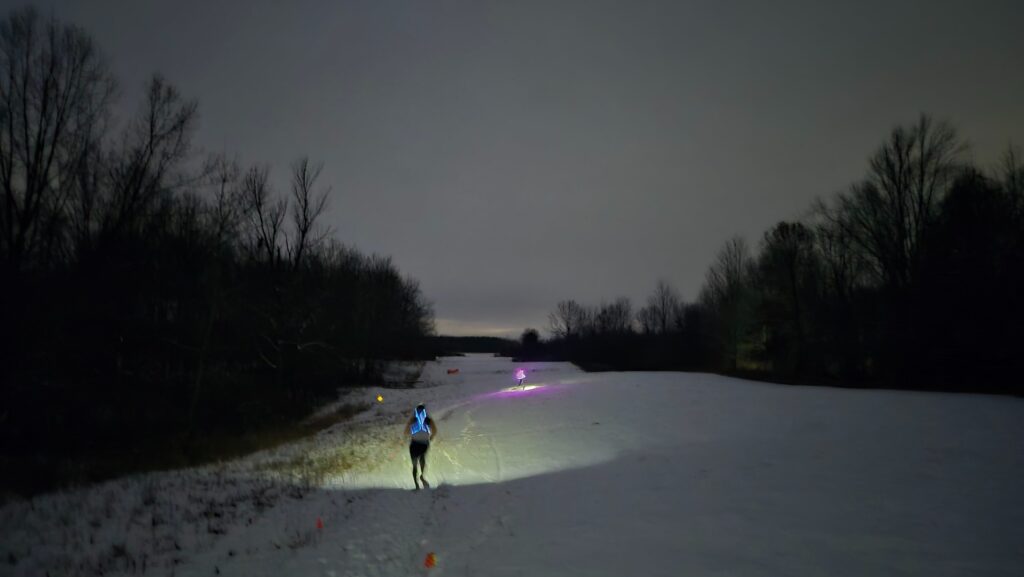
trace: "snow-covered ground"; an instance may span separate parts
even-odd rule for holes
[[[583,373],[567,363],[527,365],[529,391],[509,391],[516,366],[506,359],[471,356],[428,363],[418,389],[362,389],[352,401],[375,403],[372,410],[303,442],[215,467],[135,476],[80,490],[8,504],[0,510],[0,575],[233,575],[244,576],[467,575],[474,576],[609,575],[810,575],[1022,575],[1024,562],[1024,401],[1003,397],[777,386],[705,374],[675,373]],[[403,426],[416,402],[425,402],[440,432],[428,456],[429,491],[411,491],[413,484]],[[428,553],[435,553],[436,566],[423,566]]]

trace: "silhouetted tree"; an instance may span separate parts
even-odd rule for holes
[[[756,290],[760,293],[761,320],[767,329],[768,337],[766,345],[775,370],[789,374],[799,374],[802,370],[804,357],[809,351],[809,316],[817,298],[819,278],[819,265],[814,236],[811,230],[800,223],[781,222],[764,234],[758,259]]]
[[[525,347],[532,347],[536,346],[539,342],[539,333],[536,329],[528,328],[522,333],[521,338],[521,344]]]
[[[241,184],[242,174],[238,162],[223,155],[215,155],[207,159],[207,166],[203,172],[209,176],[207,182],[212,191],[212,198],[207,215],[209,225],[217,242],[226,248],[232,243],[239,233],[243,214],[243,198]]]
[[[275,199],[269,185],[269,167],[262,165],[251,167],[246,173],[242,182],[242,208],[248,228],[246,235],[249,258],[262,260],[274,268],[281,260],[281,241],[283,234],[283,225],[287,210],[287,201],[281,198]]]
[[[149,83],[144,107],[130,123],[117,149],[111,165],[110,195],[106,197],[101,216],[101,235],[112,237],[138,232],[162,195],[188,176],[176,173],[189,152],[191,134],[197,121],[197,101],[184,100],[176,89],[159,76],[154,76]]]
[[[561,338],[570,339],[581,335],[586,324],[588,315],[586,310],[575,301],[570,299],[561,301],[558,303],[555,311],[549,314],[549,331],[557,338]]]
[[[289,245],[289,250],[294,268],[301,266],[303,255],[308,251],[316,248],[328,232],[315,230],[317,218],[321,215],[325,208],[330,190],[326,189],[318,195],[314,189],[323,167],[322,163],[311,166],[308,157],[303,157],[292,166],[292,174],[293,237]]]
[[[595,321],[597,332],[602,335],[620,335],[628,333],[632,330],[632,323],[633,319],[632,306],[628,298],[621,297],[610,303],[602,303],[595,317]]]
[[[11,13],[0,25],[0,187],[3,197],[0,207],[0,257],[12,273],[32,264],[41,265],[66,257],[66,245],[60,235],[68,216],[75,214],[82,219],[92,219],[94,189],[76,177],[85,166],[98,159],[96,147],[104,132],[115,83],[92,40],[80,28],[62,24],[54,18],[42,19],[34,8],[25,8]],[[90,174],[85,180],[100,176]]]
[[[719,252],[715,262],[708,271],[700,296],[700,302],[717,318],[717,345],[724,367],[730,371],[738,368],[742,342],[753,326],[753,299],[750,285],[753,263],[745,240],[740,237],[732,237]]]
[[[644,332],[649,333],[666,334],[675,329],[681,316],[681,310],[682,302],[676,290],[665,280],[659,280],[653,293],[648,297],[647,304],[638,314],[637,320]]]
[[[944,122],[936,122],[923,114],[916,123],[908,127],[899,126],[893,129],[888,139],[871,157],[868,178],[852,186],[849,192],[838,195],[834,210],[826,213],[863,251],[878,277],[886,286],[899,289],[912,283],[924,236],[936,217],[938,206],[961,165],[959,158],[965,148],[950,125]]]

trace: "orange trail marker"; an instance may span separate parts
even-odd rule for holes
[[[436,564],[436,557],[434,553],[430,551],[427,555],[424,561],[424,566],[427,568],[433,568]]]
[[[316,528],[321,530],[325,527],[324,526],[322,519],[318,516],[316,523]]]

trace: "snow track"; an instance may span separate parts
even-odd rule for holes
[[[365,390],[361,394],[386,401],[352,421],[304,441],[218,467],[132,477],[66,494],[51,495],[0,508],[0,576],[69,575],[251,576],[564,575],[831,575],[1017,575],[1024,563],[1024,494],[1024,402],[1017,398],[777,386],[703,374],[673,373],[583,373],[565,363],[527,367],[534,390],[512,392],[514,365],[503,359],[472,355],[429,363],[423,376],[430,388]],[[430,490],[414,491],[404,424],[416,403],[424,401],[438,424],[438,435],[428,455]],[[423,563],[427,553],[436,553],[437,566],[427,569]]]

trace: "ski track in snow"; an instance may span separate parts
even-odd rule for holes
[[[964,395],[789,387],[693,373],[584,373],[562,362],[527,366],[535,390],[510,392],[515,366],[509,360],[477,355],[428,363],[417,389],[366,388],[346,398],[386,399],[352,420],[297,443],[216,466],[128,477],[92,487],[7,504],[0,509],[0,577],[47,575],[259,576],[552,575],[1017,575],[1024,563],[1024,498],[1018,488],[1024,479],[1024,403],[1019,399]],[[416,403],[425,402],[439,425],[426,470],[433,488],[414,492],[404,424]],[[424,567],[426,554],[436,553],[437,566]]]

